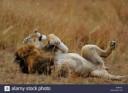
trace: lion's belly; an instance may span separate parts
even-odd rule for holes
[[[71,59],[75,61],[71,63],[77,66],[74,66],[76,72],[80,74],[84,74],[85,72],[89,72],[93,70],[94,69],[96,68],[92,66],[95,66],[89,62],[79,55],[80,54],[74,53],[68,53],[64,54],[57,54],[55,58],[57,66],[57,67],[61,67],[61,66],[65,61]]]
[[[55,56],[55,61],[58,67],[62,67],[60,66],[67,60],[72,58],[70,57],[65,54],[57,54],[56,58]]]

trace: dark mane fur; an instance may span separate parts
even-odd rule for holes
[[[28,68],[25,64],[25,62],[24,58],[20,58],[16,52],[15,57],[15,61],[13,62],[17,62],[19,64],[20,68],[23,73],[28,73]]]
[[[52,51],[54,48],[55,50],[54,51],[56,51],[57,46],[55,49],[54,46],[52,45],[46,46],[41,50],[43,51],[41,51],[34,47],[35,48],[33,48],[28,51],[29,48],[28,47],[32,46],[30,45],[24,45],[22,46],[16,51],[15,56],[15,62],[17,62],[19,64],[20,68],[23,73],[30,73],[28,69],[29,64],[32,64],[33,64],[33,68],[34,67],[32,71],[34,71],[31,73],[35,73],[36,71],[40,74],[50,75],[51,73],[52,68],[51,70],[51,68],[54,64],[54,57],[50,51]],[[25,51],[24,53],[24,50],[27,51],[27,53],[28,54],[24,56],[20,56],[22,55],[20,54],[21,53],[26,54],[26,53]],[[29,62],[30,56],[32,61],[33,60],[32,62],[34,62],[32,63],[31,62],[30,60]],[[22,51],[20,53],[19,53],[19,51]],[[26,48],[27,50],[25,50]]]

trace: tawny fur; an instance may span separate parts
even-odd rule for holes
[[[111,41],[109,47],[105,50],[102,49],[95,45],[90,45],[90,44],[83,46],[81,52],[81,56],[88,60],[94,64],[98,66],[99,65],[103,66],[102,67],[102,68],[106,68],[104,64],[104,62],[103,58],[105,58],[109,56],[111,54],[115,47],[115,42],[113,41]]]

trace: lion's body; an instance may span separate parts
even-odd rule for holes
[[[67,53],[68,51],[68,47],[64,45],[64,43],[54,35],[52,34],[51,33],[48,37],[49,41],[48,39],[48,44],[45,49],[45,52],[49,50],[50,48],[50,51],[46,53],[50,53],[48,54],[50,55],[54,54],[54,64],[55,72],[53,71],[51,72],[56,73],[57,70],[57,74],[61,76],[69,76],[69,74],[75,73],[77,75],[86,77],[84,76],[94,76],[107,78],[112,79],[120,79],[126,76],[115,76],[110,74],[105,70],[107,69],[101,68],[100,68],[92,62],[88,60],[87,60],[78,54],[76,53]],[[46,62],[45,57],[47,60],[46,54],[42,52],[43,53],[38,53],[30,52],[30,54],[25,58],[26,60],[25,65],[27,65],[30,71],[28,72],[31,72],[30,68],[31,69],[35,71],[36,66],[37,66],[37,70],[39,71],[46,68],[47,68],[47,66],[46,64],[48,60]],[[23,53],[19,56],[23,56],[22,54],[23,54],[27,55],[22,51]],[[40,65],[39,63],[38,65],[38,62],[41,63],[41,66]],[[42,62],[42,60],[43,60],[45,61]],[[56,51],[53,50],[56,49]],[[39,60],[41,59],[41,62]],[[49,55],[48,58],[49,60]],[[39,68],[40,70],[38,70]],[[50,66],[51,68],[51,65]],[[47,69],[46,70],[47,72]]]

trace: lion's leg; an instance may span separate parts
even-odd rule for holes
[[[101,77],[110,79],[115,80],[119,80],[125,77],[126,76],[117,76],[110,74],[104,69],[98,69],[96,70],[95,70],[91,72],[91,76]]]
[[[115,41],[111,41],[109,47],[108,48],[104,50],[98,47],[97,48],[96,50],[100,52],[100,54],[99,52],[100,56],[105,58],[109,56],[115,48]]]
[[[90,55],[92,60],[88,60],[91,62],[95,64],[100,66],[101,68],[105,68],[106,70],[105,64],[104,66],[104,61],[95,50],[90,50],[91,54],[92,55]]]
[[[97,46],[95,50],[98,54],[100,57],[104,57],[104,58],[108,57],[111,53],[112,52],[108,53],[109,52],[108,49],[104,50],[100,48]]]

